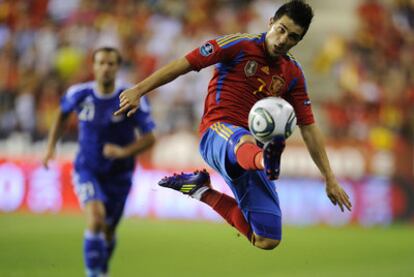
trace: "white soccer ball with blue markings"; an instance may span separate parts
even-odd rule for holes
[[[249,129],[253,136],[260,142],[265,143],[271,140],[274,136],[281,135],[287,139],[293,132],[296,126],[297,120],[293,107],[285,100],[279,97],[267,97],[256,102],[250,111],[248,121]]]

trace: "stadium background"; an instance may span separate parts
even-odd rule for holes
[[[343,215],[330,205],[317,170],[309,158],[298,131],[289,140],[282,167],[282,176],[278,186],[284,215],[284,242],[278,251],[262,253],[251,247],[207,207],[180,195],[157,187],[156,183],[161,177],[174,171],[188,170],[205,166],[198,154],[197,126],[202,112],[203,100],[211,69],[185,76],[151,94],[150,98],[157,127],[157,142],[153,149],[140,157],[134,180],[135,185],[125,211],[127,218],[120,228],[120,246],[114,260],[113,276],[225,276],[345,276],[351,274],[355,276],[414,276],[414,242],[414,148],[414,2],[410,0],[365,0],[337,1],[309,0],[315,11],[314,22],[304,40],[292,51],[304,68],[316,117],[327,138],[328,153],[334,170],[352,198],[354,210]],[[70,84],[91,79],[91,53],[94,48],[105,45],[119,47],[125,59],[119,78],[133,82],[140,80],[162,65],[202,44],[206,39],[234,32],[261,32],[266,30],[268,21],[281,1],[181,0],[170,1],[94,0],[2,0],[0,7],[0,276],[78,276],[82,274],[81,249],[82,216],[71,187],[71,160],[76,150],[76,121],[73,117],[58,152],[58,156],[50,171],[43,170],[39,162],[45,147],[45,139],[61,96]],[[224,192],[231,193],[218,176],[213,175],[213,185]]]

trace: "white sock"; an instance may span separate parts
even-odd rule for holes
[[[199,200],[201,200],[202,195],[210,188],[207,186],[203,186],[201,187],[196,191],[192,194],[191,195],[192,198]]]

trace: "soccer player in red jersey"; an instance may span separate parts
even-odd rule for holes
[[[198,71],[215,63],[215,70],[208,87],[204,113],[200,126],[201,139],[200,152],[206,162],[222,176],[233,192],[235,199],[211,188],[209,175],[206,171],[170,176],[160,181],[159,185],[177,190],[209,205],[229,223],[248,238],[254,246],[263,249],[273,249],[281,242],[281,213],[275,185],[271,180],[277,179],[279,175],[280,156],[284,148],[284,138],[276,137],[260,148],[248,130],[248,114],[255,101],[270,96],[279,96],[288,101],[294,108],[301,133],[310,154],[326,181],[326,192],[329,199],[343,211],[352,207],[348,196],[338,182],[330,167],[322,137],[314,119],[302,69],[298,62],[287,52],[304,38],[313,17],[312,8],[303,1],[293,0],[281,6],[270,20],[268,32],[258,34],[232,34],[209,40],[200,47],[163,67],[144,80],[120,94],[120,108],[115,114],[127,112],[128,117],[137,110],[140,97],[160,86],[172,81],[179,76],[193,70]]]

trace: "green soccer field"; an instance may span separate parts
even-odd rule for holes
[[[414,227],[402,226],[368,228],[354,227],[339,228],[321,227],[304,228],[292,227],[284,227],[284,242],[274,251],[265,251],[254,248],[242,237],[238,236],[235,230],[224,224],[198,222],[145,220],[132,218],[124,221],[119,230],[119,244],[112,263],[111,276],[256,276],[399,276],[414,276]],[[0,276],[8,277],[21,276],[83,276],[82,257],[81,253],[83,226],[83,218],[76,215],[56,215],[40,216],[16,214],[10,215],[1,214],[0,219]]]

